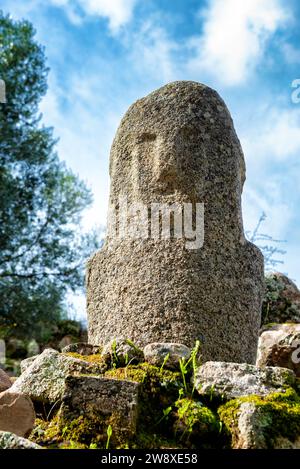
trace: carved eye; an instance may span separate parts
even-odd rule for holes
[[[153,133],[147,132],[145,132],[137,136],[136,139],[136,143],[140,144],[141,143],[152,142],[156,140],[156,135]]]

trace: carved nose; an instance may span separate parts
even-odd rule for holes
[[[161,142],[157,151],[155,165],[155,170],[157,181],[161,182],[166,181],[175,180],[178,175],[178,165],[177,160],[176,151],[173,145]]]

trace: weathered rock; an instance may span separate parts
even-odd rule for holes
[[[82,416],[88,424],[90,428],[95,428],[100,437],[106,442],[107,436],[107,429],[110,424],[113,430],[112,438],[116,441],[126,441],[135,435],[138,415],[138,398],[140,385],[134,381],[118,380],[98,377],[86,376],[70,376],[66,379],[62,405],[59,416],[59,424],[62,429],[70,422],[78,418],[82,425]]]
[[[37,356],[31,356],[25,359],[20,362],[20,368],[21,374],[24,373],[24,372],[28,367],[32,365],[32,364],[39,355],[35,355]]]
[[[295,283],[282,273],[275,272],[267,275],[266,280],[266,289],[263,302],[262,311],[262,325],[273,323],[286,323],[284,322],[300,323],[300,292]]]
[[[125,340],[121,338],[116,338],[109,342],[103,347],[102,351],[102,355],[105,360],[108,364],[115,364],[119,366],[130,364],[136,364],[144,361],[144,355],[142,350],[129,340]]]
[[[236,449],[267,449],[267,445],[265,439],[263,431],[265,427],[271,423],[269,419],[266,421],[262,411],[258,408],[256,408],[255,404],[250,402],[246,402],[241,405],[240,409],[240,413],[238,419],[238,428],[239,436],[235,446]]]
[[[0,449],[42,449],[42,447],[22,437],[21,437],[9,432],[0,431]]]
[[[299,398],[295,392],[287,389],[286,393],[280,394],[276,393],[262,398],[255,396],[230,401],[219,408],[218,413],[221,420],[228,430],[232,437],[232,447],[235,449],[290,449],[299,447],[300,423],[300,402]]]
[[[256,365],[260,367],[267,366],[277,366],[287,368],[293,370],[297,376],[300,376],[300,324],[279,324],[274,326],[270,329],[262,333],[259,339],[258,348],[258,353]]]
[[[78,353],[78,354],[86,356],[100,353],[101,351],[101,347],[82,342],[78,342],[80,343],[73,343],[63,348],[62,351],[64,353]]]
[[[72,344],[73,342],[73,337],[69,335],[65,335],[67,336],[62,337],[58,344],[58,349],[61,351],[65,348]]]
[[[153,365],[160,367],[165,363],[165,367],[170,369],[174,369],[178,368],[180,359],[184,359],[186,361],[190,358],[191,350],[183,344],[171,343],[157,343],[148,344],[144,349],[144,353],[145,361]],[[167,355],[169,358],[165,362]]]
[[[10,387],[11,387],[12,384],[8,375],[0,368],[0,392],[4,391]]]
[[[33,405],[29,397],[25,395],[13,393],[8,390],[0,393],[0,431],[10,432],[22,437],[28,436],[31,432],[33,428],[35,420],[35,413]]]
[[[65,379],[69,374],[78,373],[101,373],[103,370],[103,364],[92,363],[62,354],[52,349],[45,349],[33,362],[16,381],[10,388],[11,392],[26,394],[34,401],[51,402],[55,402],[61,398],[64,388]]]
[[[87,272],[87,304],[89,320],[89,343],[104,345],[117,337],[133,340],[140,348],[154,342],[181,343],[191,348],[200,339],[203,360],[217,360],[255,363],[264,279],[263,272],[263,257],[260,250],[244,238],[241,210],[241,194],[245,176],[245,167],[243,153],[228,110],[216,91],[196,82],[183,81],[169,84],[132,104],[121,123],[111,148],[110,167],[111,183],[110,214],[115,207],[119,226],[110,215],[108,220],[108,236],[102,249],[89,260]],[[184,235],[170,226],[170,213],[172,206],[180,225],[183,206],[185,216],[189,207],[197,211],[196,240],[193,232],[189,237],[186,217]],[[159,226],[159,211],[166,213],[167,230],[177,236],[159,236],[159,230],[155,231],[155,226]],[[145,215],[139,240],[127,225],[137,226],[137,219]],[[203,207],[204,203],[204,242],[203,246]],[[133,207],[133,202],[144,205]],[[151,239],[148,229],[151,221]],[[147,212],[151,208],[152,219]]]
[[[294,386],[296,379],[294,372],[285,368],[275,367],[271,367],[259,368],[253,365],[233,363],[217,362],[207,362],[197,369],[194,380],[195,387],[200,395],[210,395],[212,394],[221,396],[225,399],[230,399],[254,394],[262,396],[275,392],[284,391],[286,386]]]

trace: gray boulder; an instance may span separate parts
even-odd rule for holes
[[[9,432],[0,431],[0,449],[42,449],[42,447],[22,437],[21,437]]]
[[[194,385],[200,395],[210,395],[212,394],[221,396],[225,399],[231,399],[254,394],[261,396],[266,395],[270,393],[284,391],[287,386],[294,386],[296,378],[294,372],[285,368],[271,367],[259,368],[253,365],[235,363],[219,362],[206,362],[204,365],[200,366],[196,372],[194,379]]]
[[[285,275],[278,272],[268,273],[265,280],[266,286],[262,308],[262,326],[271,323],[286,323],[284,322],[300,323],[300,292],[296,284]]]
[[[287,390],[286,393],[278,394],[278,393],[263,397],[252,396],[248,398],[241,398],[230,401],[218,409],[219,416],[223,424],[231,436],[231,445],[233,449],[300,449],[300,443],[299,397],[293,390]]]
[[[0,368],[0,392],[4,391],[10,387],[11,387],[12,384],[9,376]]]
[[[90,376],[68,376],[65,382],[65,387],[59,417],[59,424],[61,428],[65,428],[69,422],[79,418],[84,418],[88,423],[86,433],[83,437],[88,438],[88,432],[90,428],[106,441],[107,435],[107,429],[110,424],[113,431],[113,438],[117,443],[128,439],[135,435],[137,425],[138,411],[139,383],[125,380],[120,380]]]
[[[101,351],[101,347],[99,346],[95,346],[87,343],[81,342],[77,343],[73,343],[66,346],[62,349],[63,354],[64,353],[76,353],[82,355],[87,356],[95,354],[99,354]]]
[[[8,390],[0,393],[0,431],[7,431],[23,437],[29,436],[33,428],[35,420],[35,411],[32,402],[28,396],[20,394],[13,393]]]
[[[267,330],[260,335],[258,346],[258,353],[256,365],[260,367],[269,366],[275,366],[287,368],[293,370],[298,378],[300,375],[300,324],[279,324],[274,326],[269,330]]]
[[[10,390],[17,393],[26,394],[34,401],[49,402],[55,402],[61,398],[64,388],[66,377],[71,374],[82,373],[86,374],[93,373],[99,374],[103,372],[103,365],[89,362],[68,356],[51,349],[45,349],[33,362],[15,382]]]
[[[31,356],[25,359],[20,362],[20,369],[22,375],[28,367],[31,366],[31,365],[39,355],[34,355],[36,356]]]
[[[189,359],[191,352],[190,348],[182,344],[174,343],[162,343],[156,342],[147,345],[144,349],[144,353],[145,361],[151,364],[159,367],[163,365],[165,360],[165,367],[167,368],[174,369],[178,368],[180,359],[184,359],[186,361]],[[167,356],[169,358],[166,360]]]

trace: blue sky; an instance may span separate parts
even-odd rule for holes
[[[105,224],[109,190],[108,162],[110,145],[121,117],[132,102],[167,82],[181,79],[200,81],[216,89],[226,102],[231,112],[245,153],[247,176],[243,197],[244,224],[246,229],[253,229],[262,211],[268,215],[263,230],[276,238],[287,239],[283,270],[300,285],[300,219],[300,105],[292,102],[292,81],[300,78],[300,2],[296,0],[69,0],[0,0],[0,7],[15,18],[26,18],[33,23],[37,31],[37,38],[45,47],[50,69],[48,93],[41,105],[45,123],[54,126],[56,136],[60,138],[58,149],[60,157],[85,180],[94,193],[94,206],[84,215],[83,223],[87,228],[97,224]]]

